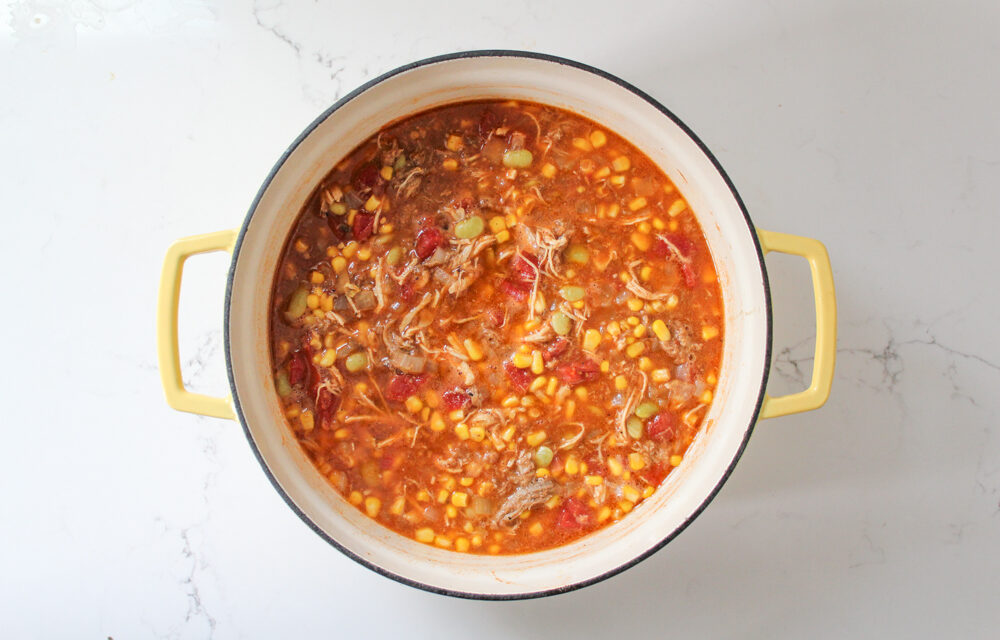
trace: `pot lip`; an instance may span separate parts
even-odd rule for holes
[[[307,126],[282,154],[271,169],[254,198],[237,236],[227,277],[224,301],[223,336],[226,369],[235,412],[253,453],[274,488],[293,512],[315,533],[352,560],[381,575],[408,586],[437,594],[466,599],[500,601],[531,599],[567,593],[611,578],[655,554],[690,525],[717,495],[730,476],[745,450],[758,418],[764,399],[769,374],[772,349],[772,309],[769,282],[761,246],[754,226],[745,205],[734,184],[713,153],[679,117],[647,93],[613,74],[587,64],[554,55],[520,50],[485,49],[464,51],[425,58],[395,68],[363,84],[336,101]],[[500,594],[470,592],[436,586],[407,578],[392,572],[354,553],[327,534],[304,513],[284,490],[273,475],[255,442],[245,419],[236,387],[230,343],[230,313],[234,276],[244,237],[259,203],[277,173],[297,147],[324,121],[337,110],[372,87],[390,78],[414,69],[442,62],[477,58],[524,58],[555,63],[591,73],[616,84],[645,101],[683,130],[706,156],[721,176],[740,208],[754,244],[762,276],[766,328],[764,361],[765,365],[753,413],[737,452],[716,485],[697,508],[675,529],[656,544],[637,556],[592,578],[548,589],[518,593]]]

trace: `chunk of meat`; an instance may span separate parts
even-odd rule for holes
[[[599,375],[600,371],[599,364],[590,358],[581,355],[574,359],[559,365],[555,370],[556,376],[561,382],[570,385],[574,385],[595,380]]]
[[[372,163],[366,163],[357,168],[352,176],[351,184],[361,201],[364,201],[374,193],[379,190],[378,187],[382,185],[382,179],[380,175],[379,168]]]
[[[421,387],[425,384],[428,378],[427,374],[412,375],[408,374],[397,374],[391,378],[385,389],[385,395],[386,399],[396,401],[402,401],[412,395]]]
[[[300,350],[293,353],[290,358],[288,364],[288,379],[291,386],[298,386],[306,380],[308,366],[307,357],[304,351]]]
[[[530,483],[517,488],[506,498],[497,511],[494,517],[494,522],[498,525],[504,525],[509,526],[515,523],[522,513],[536,506],[545,502],[555,493],[553,482],[547,478],[537,478]]]
[[[517,367],[511,362],[505,362],[504,369],[513,386],[522,394],[527,391],[533,379],[532,373],[527,369],[521,369]]]
[[[576,530],[589,524],[591,516],[586,505],[575,497],[571,497],[564,502],[557,519],[557,526],[562,529],[571,530]]]
[[[673,259],[680,269],[687,288],[692,288],[698,283],[693,269],[692,258],[695,252],[695,245],[688,237],[678,234],[669,234],[661,235],[657,234],[648,252],[652,257]]]
[[[498,306],[492,306],[486,310],[486,318],[497,328],[503,327],[505,323],[505,314],[503,309]]]
[[[535,256],[528,254],[518,254],[511,263],[510,272],[510,279],[518,283],[530,284],[534,282],[538,272],[537,259]]]
[[[661,411],[652,418],[647,427],[647,434],[650,439],[659,442],[670,442],[676,437],[677,424],[676,419],[673,414],[667,411]]]
[[[320,427],[327,430],[332,429],[335,425],[335,415],[340,403],[340,395],[334,393],[328,388],[324,386],[318,389],[315,408]]]
[[[444,242],[444,233],[437,227],[426,227],[417,233],[415,248],[417,255],[420,260],[425,260],[433,254]]]

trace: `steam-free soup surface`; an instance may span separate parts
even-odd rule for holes
[[[285,249],[272,292],[272,350],[275,387],[292,431],[317,468],[345,499],[382,525],[418,541],[458,552],[498,554],[531,552],[564,544],[628,516],[682,460],[712,401],[722,349],[723,306],[713,262],[696,219],[674,184],[642,152],[606,128],[566,111],[532,103],[480,102],[458,104],[421,113],[384,129],[333,166],[300,215]]]

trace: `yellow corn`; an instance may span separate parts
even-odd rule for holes
[[[443,504],[447,502],[449,497],[449,490],[442,488],[438,492],[436,499],[437,503]]]
[[[468,552],[470,545],[470,541],[464,537],[460,537],[455,540],[455,550],[459,552]]]
[[[626,303],[630,310],[636,312],[642,310],[644,306],[644,302],[642,300],[635,298],[629,298]]]
[[[653,218],[652,223],[653,227],[657,230],[664,230],[666,227],[666,225],[661,218],[655,217],[657,218]]]
[[[647,201],[645,197],[640,196],[635,198],[629,202],[628,206],[631,211],[635,212],[643,208],[647,205]]]
[[[536,469],[536,474],[535,472],[536,477],[547,477],[551,474],[547,468],[538,468],[540,469]]]
[[[454,430],[457,437],[462,440],[467,440],[470,436],[470,431],[468,425],[464,423],[460,423],[456,425]]]
[[[514,395],[509,395],[501,401],[501,406],[505,408],[510,408],[518,406],[521,403],[518,397]]]
[[[527,435],[526,440],[527,444],[532,447],[536,447],[546,440],[547,435],[545,431],[537,431]]]
[[[588,396],[588,392],[586,387],[580,386],[573,390],[575,394],[581,401],[586,401]]]
[[[415,539],[421,542],[428,543],[432,542],[435,537],[434,531],[428,527],[423,528],[415,530]]]
[[[566,402],[565,409],[565,417],[567,420],[571,420],[575,412],[576,404],[574,400],[571,399]]]
[[[632,502],[625,500],[623,500],[618,503],[619,508],[625,513],[630,512],[634,506]]]
[[[468,494],[465,492],[454,491],[451,496],[451,504],[457,507],[466,507],[468,503]]]
[[[302,253],[306,252],[308,249],[308,244],[300,238],[294,242],[294,247],[297,252]]]
[[[600,509],[598,513],[597,518],[598,523],[603,522],[609,518],[611,514],[610,507],[605,506]]]
[[[351,434],[350,430],[343,427],[338,429],[334,433],[334,437],[339,440],[347,439]]]
[[[626,171],[630,168],[631,164],[629,158],[625,156],[619,156],[612,161],[612,166],[616,172],[622,172]]]
[[[383,166],[380,171],[380,174],[383,179],[387,181],[391,180],[393,176],[393,168],[390,166]]]
[[[595,179],[601,179],[605,178],[609,176],[611,172],[610,167],[604,166],[596,171],[593,175]]]
[[[652,370],[653,366],[652,360],[645,356],[644,356],[639,358],[638,365],[639,369],[644,372],[648,372]]]
[[[480,346],[472,340],[467,338],[463,342],[463,344],[469,357],[473,361],[478,361],[482,360],[484,354]]]
[[[604,483],[604,479],[602,476],[594,475],[589,475],[585,477],[585,483],[592,486],[598,486]]]
[[[348,259],[352,258],[358,249],[360,245],[355,241],[351,241],[343,248],[342,253],[343,256]]]
[[[631,234],[630,238],[633,244],[641,251],[647,251],[651,245],[651,239],[649,235],[641,232],[636,231]]]
[[[650,280],[652,275],[652,267],[647,265],[641,268],[639,276],[641,280],[645,282]]]
[[[706,383],[714,386],[717,382],[717,378],[715,374],[713,373],[709,373],[706,377]]]
[[[671,294],[666,301],[666,305],[667,309],[674,309],[678,305],[679,301],[678,297],[674,294]]]
[[[633,452],[629,454],[628,459],[630,468],[634,471],[639,471],[645,467],[645,461],[641,454]]]
[[[649,233],[652,231],[652,227],[648,221],[642,221],[637,225],[637,229],[645,233]],[[645,198],[642,198],[644,204],[645,202]]]
[[[426,502],[430,501],[429,493],[425,490],[420,490],[416,495],[416,499],[420,502]]]
[[[536,522],[530,526],[528,530],[531,535],[536,536],[540,535],[543,531],[543,526],[540,522]]]
[[[706,341],[715,338],[719,335],[719,328],[712,326],[704,326],[702,329],[702,338]]]
[[[438,432],[445,430],[446,425],[439,411],[434,411],[431,415],[430,422],[430,427],[433,431]]]
[[[378,207],[381,202],[380,199],[373,195],[369,197],[364,206],[366,210],[370,212],[374,211]]]
[[[574,138],[572,141],[573,146],[578,149],[582,151],[593,151],[593,146],[587,139],[583,138]]]
[[[537,376],[532,382],[529,387],[529,391],[534,392],[539,390],[546,385],[547,379],[543,376]]]
[[[312,413],[308,411],[304,411],[298,416],[301,427],[305,431],[309,431],[313,430],[315,426],[315,422],[314,417]]]
[[[449,412],[448,417],[453,421],[460,421],[464,419],[465,415],[464,410],[460,409],[457,409]]]
[[[679,455],[672,455],[670,458],[670,464],[675,467],[680,465],[683,460],[683,456]]]
[[[556,167],[550,163],[547,163],[542,166],[541,170],[541,174],[547,178],[553,178],[556,172]]]
[[[389,509],[390,513],[394,515],[401,515],[405,507],[405,499],[401,496],[394,500]]]
[[[544,372],[544,360],[541,351],[536,350],[531,353],[531,372],[538,376]]]
[[[670,376],[669,370],[662,368],[660,369],[656,369],[651,372],[651,379],[653,382],[660,383],[667,382],[671,379]]]
[[[349,499],[350,503],[356,506],[360,506],[363,500],[363,495],[358,491],[352,491],[349,495]]]
[[[643,325],[638,325],[633,330],[633,336],[637,338],[641,338],[645,336],[646,332],[646,327]]]
[[[613,186],[620,187],[625,184],[625,175],[615,175],[610,178],[610,182]],[[609,217],[614,217],[614,216],[609,214]]]
[[[645,344],[641,342],[636,342],[626,348],[626,354],[630,357],[635,358],[644,352],[645,348]]]
[[[600,130],[596,130],[591,132],[589,137],[591,143],[594,148],[599,148],[603,146],[607,141],[606,135]]]
[[[365,510],[368,516],[374,518],[377,516],[380,511],[382,503],[379,498],[373,496],[365,498]]]
[[[518,368],[529,368],[532,364],[532,357],[530,354],[522,353],[515,353],[512,359],[512,363]]]
[[[478,425],[468,428],[469,436],[473,441],[477,442],[481,442],[486,438],[486,433],[484,427]]]
[[[408,411],[412,413],[417,413],[421,411],[424,407],[424,403],[420,399],[415,396],[409,396],[405,401],[405,405]]]
[[[609,335],[613,337],[618,337],[621,333],[621,329],[619,323],[616,321],[612,321],[607,325],[606,329]]]
[[[618,457],[612,457],[608,459],[608,467],[610,472],[615,476],[620,476],[624,470],[621,462]]]
[[[335,273],[339,274],[344,272],[346,268],[347,264],[346,259],[342,256],[336,256],[331,261],[331,265]]]
[[[504,217],[499,215],[491,218],[488,223],[490,230],[494,232],[498,232],[503,230],[507,228],[507,226]]]
[[[565,473],[569,475],[576,475],[579,471],[580,468],[579,463],[575,456],[570,456],[566,461],[564,468]]]
[[[706,389],[700,397],[700,401],[705,404],[711,403],[713,398],[713,392]]]
[[[500,231],[499,231],[494,234],[496,239],[497,243],[504,243],[510,240],[511,236],[510,232],[505,229]]]
[[[651,325],[653,332],[658,339],[662,341],[666,341],[670,339],[671,335],[663,320],[657,319]]]
[[[631,502],[635,503],[639,501],[640,497],[640,492],[634,487],[630,485],[627,485],[623,488],[622,493],[623,497]]]
[[[510,442],[513,438],[516,433],[515,427],[513,425],[506,428],[501,435],[501,439],[506,442]]]
[[[307,299],[307,304],[308,308],[312,309],[316,309],[319,307],[320,301],[318,294],[308,294]]]
[[[458,164],[456,160],[451,158],[447,158],[442,163],[442,167],[447,170],[452,171],[457,169]]]
[[[558,386],[558,380],[554,376],[550,376],[548,380],[546,387],[546,394],[549,396],[553,396]]]
[[[628,385],[628,381],[624,375],[616,375],[614,382],[616,390],[622,391],[626,389]]]
[[[461,150],[463,146],[463,142],[461,137],[457,135],[448,135],[446,141],[446,148],[452,151],[457,151]]]
[[[583,349],[592,352],[596,350],[601,341],[601,335],[596,329],[589,329],[585,331],[582,345]]]
[[[600,371],[603,373],[608,373],[610,370],[610,362],[607,360],[603,360],[600,364]]]
[[[668,215],[671,217],[675,217],[685,210],[687,206],[687,204],[684,200],[679,198],[673,202],[670,206],[668,210]]]
[[[314,284],[319,284],[323,282],[325,278],[321,272],[317,271],[313,271],[310,275],[310,281]]]
[[[434,539],[434,544],[442,548],[446,548],[450,547],[452,543],[450,538],[443,535],[436,535]]]

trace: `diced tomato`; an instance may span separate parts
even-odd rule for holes
[[[527,391],[533,379],[532,373],[527,369],[521,369],[517,367],[511,362],[505,362],[504,369],[508,377],[517,390],[522,393]]]
[[[571,497],[564,502],[557,519],[557,526],[563,529],[574,530],[589,524],[591,517],[587,506],[577,498]]]
[[[534,256],[527,254],[519,254],[512,262],[510,269],[510,277],[513,281],[530,284],[535,282],[537,271],[537,260]]]
[[[695,287],[697,282],[692,265],[688,262],[684,262],[680,262],[680,266],[684,279],[686,287],[690,289]]]
[[[415,250],[419,259],[424,260],[431,256],[444,242],[444,234],[438,227],[426,227],[417,233]]]
[[[648,252],[652,257],[673,259],[681,270],[685,284],[689,288],[693,288],[697,282],[691,260],[695,252],[695,245],[688,237],[678,234],[667,234],[663,236],[657,235]],[[677,253],[671,249],[670,243],[677,249]]]
[[[307,372],[308,365],[305,353],[300,350],[293,353],[290,358],[288,365],[288,378],[290,385],[297,386],[301,384],[305,381]]]
[[[485,312],[488,320],[496,327],[499,328],[503,326],[505,322],[505,314],[503,309],[497,306],[489,307]]]
[[[412,302],[415,298],[415,291],[413,285],[408,278],[400,287],[399,294],[400,299],[405,302]]]
[[[390,400],[401,401],[412,395],[427,381],[428,377],[426,374],[415,375],[403,374],[397,374],[392,377],[386,387],[385,392],[385,397]]]
[[[446,410],[450,411],[462,409],[470,403],[470,396],[464,390],[455,389],[443,393],[441,397],[443,406]]]
[[[654,487],[659,485],[669,472],[669,467],[662,463],[658,463],[646,468],[640,473],[640,477]]]
[[[320,387],[316,399],[316,415],[319,419],[320,427],[324,429],[330,429],[334,424],[335,415],[340,403],[340,396],[332,392],[326,387]]]
[[[366,200],[381,182],[381,177],[379,172],[379,168],[372,163],[368,163],[359,167],[354,173],[352,177],[351,183],[358,195],[362,200]]]
[[[663,442],[670,442],[676,437],[677,424],[676,419],[673,414],[667,411],[661,411],[650,420],[646,429],[648,437],[654,441]]]
[[[555,370],[557,378],[565,384],[573,385],[593,380],[597,378],[600,370],[598,363],[584,356],[581,356],[573,360],[559,365]]]
[[[499,287],[500,291],[506,296],[515,300],[518,302],[526,302],[531,291],[523,285],[513,281],[508,278],[500,282]]]
[[[543,358],[545,362],[550,362],[557,359],[567,351],[571,344],[570,340],[564,337],[558,337],[555,340],[548,344],[542,352]]]
[[[368,239],[373,234],[374,228],[375,215],[358,211],[355,215],[352,228],[353,235],[359,242]]]

